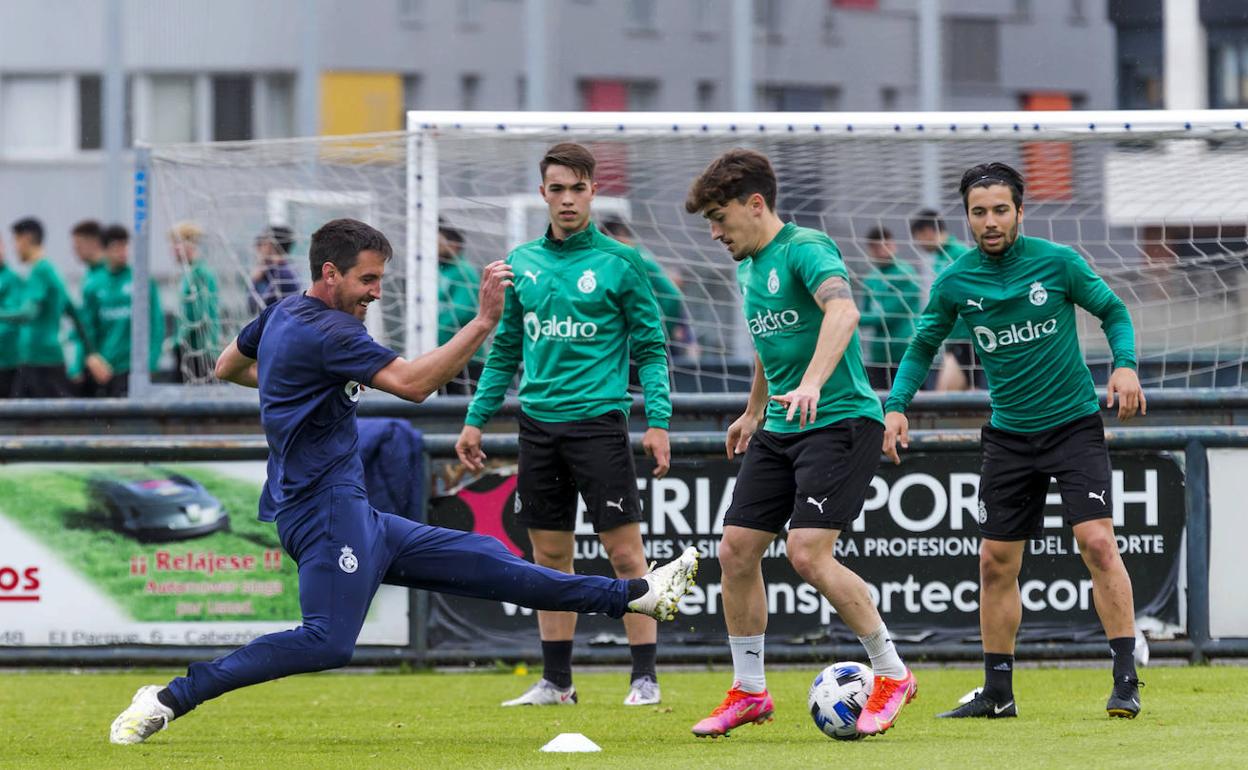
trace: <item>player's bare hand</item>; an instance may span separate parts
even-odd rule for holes
[[[462,463],[471,471],[476,472],[483,470],[486,456],[482,449],[482,433],[479,427],[465,425],[456,443],[455,448],[457,455]]]
[[[496,325],[501,318],[507,289],[514,285],[514,274],[510,265],[500,259],[488,264],[483,270],[480,290],[479,294],[478,315],[492,325]]]
[[[726,441],[727,458],[731,460],[738,455],[744,454],[752,437],[757,431],[761,421],[759,417],[749,412],[741,416],[730,425],[727,432]]]
[[[647,456],[655,459],[655,467],[653,472],[654,478],[663,478],[669,472],[671,455],[669,434],[667,430],[662,428],[652,427],[644,433],[642,445]]]
[[[87,370],[92,379],[97,383],[101,385],[107,384],[113,378],[113,369],[105,359],[96,352],[87,356],[84,363]]]
[[[820,393],[819,389],[809,385],[799,385],[797,388],[783,395],[773,396],[772,399],[787,407],[786,421],[792,422],[796,414],[799,418],[799,427],[804,429],[808,423],[813,423],[817,417],[817,410]]]
[[[883,454],[896,464],[900,464],[900,459],[898,451],[898,446],[905,449],[909,449],[908,419],[904,413],[892,411],[887,413],[884,418],[885,430],[882,450]]]
[[[1119,420],[1124,422],[1132,418],[1137,413],[1146,414],[1146,400],[1135,370],[1127,367],[1119,367],[1112,372],[1107,387],[1106,409],[1113,409],[1117,397]]]

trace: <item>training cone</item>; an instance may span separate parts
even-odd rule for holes
[[[540,749],[544,752],[558,752],[562,753],[583,752],[600,752],[601,748],[581,733],[561,733]]]

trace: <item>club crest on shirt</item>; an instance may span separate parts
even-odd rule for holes
[[[985,502],[981,499],[978,503],[978,513],[977,520],[980,525],[985,524],[988,517]]]
[[[776,269],[772,268],[768,276],[767,284],[767,288],[770,294],[777,294],[780,289],[780,282]]]
[[[583,293],[588,293],[593,292],[597,285],[595,275],[592,270],[586,269],[577,282],[577,288]]]
[[[344,395],[352,402],[358,402],[360,398],[361,390],[360,383],[356,381],[348,381],[344,387]]]
[[[344,573],[351,574],[356,572],[359,566],[357,557],[354,555],[352,547],[344,546],[341,550],[340,556],[338,560],[338,564],[340,568]]]
[[[1036,306],[1044,305],[1047,301],[1048,297],[1047,291],[1040,281],[1035,281],[1030,287],[1029,301]]]

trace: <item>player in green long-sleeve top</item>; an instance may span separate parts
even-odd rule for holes
[[[872,269],[863,282],[865,295],[859,326],[873,331],[873,337],[869,346],[867,372],[873,388],[885,390],[890,388],[913,331],[915,318],[919,313],[921,302],[921,291],[916,270],[896,258],[896,247],[888,228],[876,227],[867,232],[867,250]]]
[[[129,375],[131,365],[132,289],[133,276],[129,263],[129,234],[124,226],[112,225],[104,230],[104,239],[107,269],[90,287],[83,300],[82,319],[88,344],[96,351],[87,357],[88,370],[97,382],[100,397],[123,397],[128,395]],[[156,370],[164,337],[164,319],[155,282],[149,281],[149,371]]]
[[[445,225],[439,225],[438,265],[438,345],[444,345],[476,315],[480,278],[477,269],[463,257],[464,237],[458,229]],[[472,386],[479,377],[485,358],[483,351],[479,349],[473,356],[465,370],[453,380],[444,386],[443,392],[458,395],[471,395]]]
[[[17,328],[18,368],[12,393],[17,398],[59,398],[72,396],[72,389],[66,373],[65,354],[61,341],[61,323],[68,313],[73,321],[78,319],[58,271],[45,256],[43,247],[44,229],[39,220],[28,218],[15,222],[12,227],[15,247],[21,262],[30,268],[23,286],[20,302],[0,312],[0,321],[12,322]]]
[[[12,394],[19,362],[19,342],[18,337],[19,327],[10,321],[0,321],[0,398],[9,398]],[[21,305],[24,282],[21,276],[6,263],[2,240],[0,240],[0,311],[9,311]]]
[[[936,279],[886,405],[884,453],[898,463],[897,447],[909,444],[906,411],[942,341],[960,320],[969,328],[986,376],[992,407],[991,421],[982,429],[982,462],[978,514],[980,533],[980,623],[984,649],[985,687],[972,701],[939,716],[999,718],[1017,715],[1012,686],[1014,643],[1022,613],[1018,577],[1027,540],[1041,535],[1050,478],[1056,479],[1064,511],[1092,580],[1094,604],[1108,637],[1113,660],[1113,688],[1106,707],[1109,716],[1133,718],[1140,710],[1138,682],[1133,660],[1135,633],[1132,588],[1114,537],[1111,469],[1097,395],[1078,340],[1075,307],[1082,307],[1100,320],[1113,354],[1113,370],[1107,386],[1106,407],[1118,402],[1118,419],[1127,420],[1146,407],[1137,374],[1133,327],[1126,306],[1073,248],[1021,234],[1024,183],[1017,171],[1003,163],[975,165],[962,176],[960,191],[977,247],[964,253]]]
[[[666,334],[669,351],[674,358],[685,357],[698,357],[698,348],[683,294],[676,282],[669,276],[653,254],[639,244],[634,233],[627,223],[617,217],[604,221],[602,231],[616,240],[637,249],[643,260],[647,275],[658,302]]]
[[[911,238],[915,246],[929,261],[925,268],[930,271],[930,278],[935,279],[966,250],[967,246],[947,232],[943,218],[934,209],[922,209],[910,221]],[[959,324],[946,342],[935,382],[935,390],[940,391],[963,391],[973,386],[976,363],[968,332],[964,325]]]
[[[655,477],[667,473],[670,455],[668,429],[671,412],[667,358],[658,306],[638,252],[600,233],[591,220],[591,203],[596,190],[594,156],[580,144],[562,143],[549,148],[539,164],[542,196],[548,207],[549,226],[544,236],[514,249],[507,259],[515,274],[515,285],[508,289],[503,317],[455,449],[469,470],[482,469],[481,429],[499,408],[521,362],[519,434],[520,451],[515,513],[528,530],[538,564],[572,573],[578,491],[584,499],[590,520],[620,578],[644,575],[646,564],[640,532],[642,513],[628,431],[630,357],[637,363],[649,427],[642,445],[656,460]],[[555,705],[575,703],[571,664],[575,615],[539,611],[544,667],[543,678],[522,695],[504,705]],[[655,666],[656,625],[636,615],[624,620],[634,663],[626,705],[641,706],[660,702]]]
[[[170,233],[170,245],[175,257],[183,272],[179,292],[180,302],[174,338],[175,378],[178,382],[202,383],[211,381],[219,345],[218,284],[214,274],[201,257],[202,228],[194,222],[184,221],[174,226]]]
[[[78,302],[79,306],[89,284],[106,270],[102,240],[103,228],[97,220],[84,220],[75,224],[71,231],[71,242],[74,253],[84,268],[84,274],[79,289]],[[87,352],[80,334],[74,329],[70,337],[72,352],[67,367],[67,374],[81,397],[93,397],[95,393],[95,380],[86,374],[85,363]]]

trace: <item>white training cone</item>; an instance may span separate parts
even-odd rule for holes
[[[601,748],[581,733],[561,733],[540,749],[539,751],[568,753],[573,752],[600,752]]]

